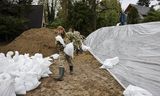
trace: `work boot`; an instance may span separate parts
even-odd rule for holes
[[[55,77],[54,79],[58,81],[62,81],[63,80],[64,72],[64,68],[65,67],[61,66],[59,68],[59,76]]]
[[[82,55],[83,51],[81,47],[80,50],[79,50]]]
[[[73,73],[73,66],[69,66],[71,76]]]

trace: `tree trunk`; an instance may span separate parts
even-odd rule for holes
[[[66,23],[68,16],[68,2],[70,1],[66,0],[61,0],[61,3],[60,1],[62,8],[62,17]]]
[[[97,3],[96,5],[96,0],[89,0],[89,3],[91,7],[92,13],[93,11],[93,15],[92,20],[93,18],[92,23],[93,27],[92,31],[96,30],[97,22],[96,21],[97,17],[96,13],[97,15],[96,10]]]

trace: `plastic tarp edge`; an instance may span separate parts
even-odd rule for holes
[[[109,69],[106,69],[114,78],[125,90],[126,88],[118,79]],[[97,60],[102,64],[104,63],[95,55],[94,54],[91,50],[92,49],[87,50],[94,56],[96,60]]]

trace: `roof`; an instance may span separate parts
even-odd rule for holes
[[[130,6],[136,8],[139,13],[139,14],[143,15],[147,15],[150,10],[150,7],[147,7],[133,4],[128,4],[130,5],[126,8],[125,12],[129,11],[129,8]]]
[[[41,28],[42,27],[43,13],[43,5],[31,5],[30,9],[31,7],[31,11],[30,12],[26,12],[25,14],[25,18],[26,18],[31,22],[28,23],[28,27],[31,28]]]

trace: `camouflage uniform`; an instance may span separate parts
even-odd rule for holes
[[[65,36],[64,40],[66,44],[73,42],[74,37],[73,39],[73,33],[71,32],[67,32]],[[70,67],[71,65],[73,68],[73,61],[71,57],[67,55],[65,55],[67,61]],[[73,70],[73,69],[74,68],[70,69]]]
[[[62,44],[59,42],[56,43],[57,49],[58,49],[60,54],[62,54],[61,57],[61,59],[65,59],[69,65],[70,72],[72,75],[73,69],[73,64],[72,57],[69,56],[63,52],[64,48]],[[71,32],[67,32],[66,34],[65,32],[65,37],[63,38],[65,43],[66,44],[71,43],[73,40],[73,33]]]
[[[74,38],[73,42],[75,49],[75,50],[78,55],[79,50],[81,53],[82,49],[81,49],[83,38],[81,34],[80,36],[80,32],[76,31],[74,33]]]
[[[56,41],[55,44],[56,44],[56,48],[58,51],[58,53],[63,52],[64,47],[63,46],[59,41]]]
[[[62,37],[64,40],[65,44],[67,44],[73,42],[74,48],[75,49],[77,54],[79,53],[77,52],[81,50],[81,47],[82,43],[81,43],[83,39],[83,36],[81,35],[80,34],[78,31],[73,32],[75,33],[71,32],[69,32],[65,33],[64,38]],[[67,60],[67,62],[69,65],[70,72],[72,75],[73,69],[73,64],[72,57],[69,56],[63,52],[64,47],[63,46],[60,42],[58,42],[56,43],[57,49],[58,49],[60,54],[63,54],[61,56],[61,60],[62,58],[66,60]],[[63,36],[60,34],[59,34],[59,35]]]
[[[73,32],[67,32],[66,34],[65,41],[67,44],[73,42],[74,38],[74,36]]]

